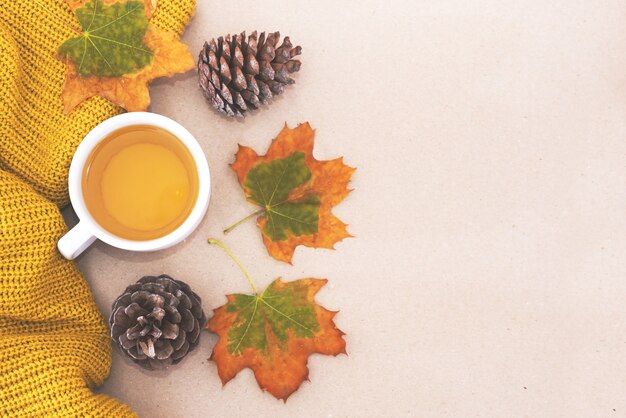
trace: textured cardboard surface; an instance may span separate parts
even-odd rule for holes
[[[198,231],[180,246],[153,254],[132,254],[97,243],[79,261],[104,312],[125,286],[146,274],[167,273],[190,283],[202,297],[206,312],[225,303],[225,293],[248,292],[247,281],[224,253],[206,244],[207,237],[219,237],[239,256],[261,288],[275,278],[323,277],[330,280],[317,299],[327,308],[341,310],[335,321],[346,333],[348,356],[310,358],[310,380],[284,404],[259,390],[250,371],[244,371],[222,389],[214,364],[207,361],[216,337],[204,332],[200,348],[168,373],[146,373],[116,354],[112,372],[102,391],[120,398],[145,417],[396,417],[403,416],[498,417],[623,416],[626,412],[626,303],[626,24],[625,1],[520,1],[507,0],[393,1],[201,1],[184,39],[196,53],[205,39],[239,30],[281,30],[304,48],[297,84],[268,107],[242,121],[225,120],[205,104],[193,74],[154,84],[152,111],[172,117],[188,128],[202,143],[212,171],[213,191],[209,212]],[[356,237],[339,244],[336,251],[298,249],[292,267],[269,258],[252,221],[223,238],[222,229],[252,211],[228,166],[240,142],[263,152],[285,121],[291,125],[308,120],[317,130],[316,157],[326,159],[344,155],[347,164],[358,167],[352,185],[355,190],[335,211]]]

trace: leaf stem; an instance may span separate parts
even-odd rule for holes
[[[250,219],[265,212],[265,209],[261,209],[243,218],[224,230],[222,233],[227,234],[241,224]]]
[[[247,271],[241,263],[227,247],[223,243],[216,239],[211,238],[207,240],[209,244],[215,244],[222,248],[240,268],[246,277],[252,289],[254,294],[257,294],[257,290]]]

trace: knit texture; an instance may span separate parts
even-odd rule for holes
[[[57,240],[67,231],[57,206],[68,204],[67,175],[72,156],[79,142],[97,123],[124,111],[99,97],[91,98],[69,114],[64,114],[61,96],[65,73],[64,65],[54,57],[61,42],[75,35],[63,21],[79,25],[65,0],[0,0],[0,417],[135,416],[130,408],[102,394],[93,394],[91,389],[101,384],[108,375],[111,362],[111,348],[107,327],[86,282],[74,263],[63,259],[56,249]],[[160,0],[151,21],[157,27],[180,34],[193,13],[196,0]]]

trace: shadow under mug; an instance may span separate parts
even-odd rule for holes
[[[63,236],[58,242],[58,249],[63,256],[68,259],[74,259],[79,255],[97,239],[117,248],[133,251],[154,251],[170,247],[182,241],[193,232],[200,223],[206,213],[210,197],[210,173],[206,158],[199,144],[192,134],[178,123],[164,116],[147,112],[130,112],[113,117],[102,122],[89,132],[78,146],[71,163],[68,182],[70,201],[79,219],[79,223]],[[98,144],[113,132],[119,129],[135,125],[147,125],[157,127],[169,132],[179,139],[190,152],[196,164],[198,179],[198,193],[196,201],[190,213],[180,226],[166,235],[155,239],[140,241],[129,240],[116,236],[100,226],[94,219],[86,208],[82,188],[82,178],[85,165],[91,153]]]

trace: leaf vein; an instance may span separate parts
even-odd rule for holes
[[[261,301],[270,308],[289,320],[306,330],[313,333],[314,331],[292,318],[292,317],[285,314],[267,302],[262,298],[261,297]]]
[[[89,31],[94,22],[98,7],[99,1],[97,0],[94,3],[94,10],[91,19],[90,23],[86,31]]]
[[[233,351],[235,353],[239,351],[239,347],[240,347],[249,330],[257,310],[258,306],[258,298],[255,297],[255,305],[249,321],[242,335]]]
[[[86,37],[87,41],[88,39],[89,41],[98,53],[100,55],[111,70],[114,71],[113,68],[106,58],[100,51],[92,40]]]
[[[89,37],[99,39],[110,42],[130,48],[138,50],[148,54],[152,54],[152,52],[148,50],[131,45],[108,38],[106,38],[90,34]]]
[[[271,206],[273,199],[278,188],[283,179],[285,174],[290,167],[291,165],[291,161],[289,160],[285,166],[277,182],[268,202],[266,202],[266,204]]]
[[[87,39],[83,37],[84,42],[83,43],[84,45],[83,52],[80,64],[78,68],[79,71],[79,73],[82,68],[86,56],[87,46]]]
[[[304,221],[287,215],[279,212],[273,209],[271,209],[267,212],[272,213],[293,221],[296,222],[307,225],[313,226],[317,225],[317,223],[309,222]]]
[[[124,14],[107,23],[104,25],[97,28],[92,31],[93,32],[103,29],[115,23],[136,11],[141,7],[141,5],[137,5],[134,9],[130,9]]]
[[[264,204],[267,204],[267,201],[263,192],[263,190],[259,182],[258,178],[254,178],[257,185],[258,189],[261,194],[262,199]],[[273,237],[274,236],[276,235],[276,227],[273,220],[271,216],[268,216]]]

